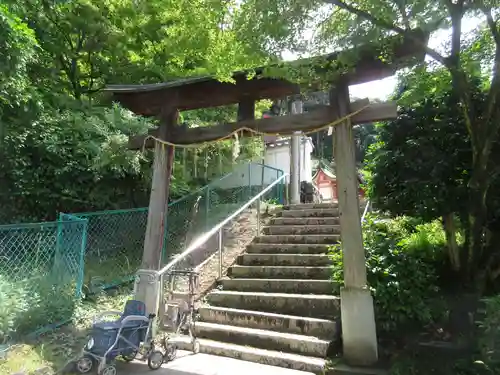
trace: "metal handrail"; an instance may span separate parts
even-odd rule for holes
[[[370,200],[368,200],[365,207],[363,214],[361,218],[361,223],[363,223],[368,212],[370,208],[370,204],[371,204]]]
[[[183,252],[161,269],[157,273],[158,276],[162,276],[178,263],[183,260],[200,246],[206,242],[214,235],[218,232],[227,224],[258,200],[275,186],[286,178],[289,175],[285,173],[276,180],[251,199],[231,215],[217,225],[209,231],[200,237],[195,241]]]

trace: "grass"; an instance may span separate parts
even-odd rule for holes
[[[97,259],[87,259],[84,275],[84,284],[90,291],[100,290],[105,286],[113,286],[128,280],[139,270],[141,259],[140,249],[138,251],[139,256],[134,259],[123,254],[118,255],[115,257],[101,260]],[[111,270],[115,270],[112,272],[108,272]]]
[[[0,374],[9,374],[23,371],[28,373],[43,368],[49,368],[56,372],[63,370],[77,357],[87,340],[88,329],[91,324],[93,316],[101,311],[112,310],[122,310],[125,303],[131,296],[132,289],[128,288],[122,288],[109,291],[100,295],[93,301],[83,301],[76,305],[69,324],[53,330],[31,340],[27,339],[20,341],[15,345],[11,347],[5,359],[0,360]]]

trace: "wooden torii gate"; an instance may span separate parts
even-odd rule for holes
[[[161,126],[150,131],[149,135],[174,144],[196,144],[222,138],[243,127],[270,133],[290,134],[296,131],[308,131],[333,122],[355,112],[359,112],[334,127],[334,153],[337,169],[342,250],[344,261],[344,286],[341,291],[341,311],[344,357],[349,362],[356,365],[368,365],[377,361],[378,355],[372,295],[367,287],[365,257],[360,220],[358,190],[353,138],[351,125],[396,118],[396,104],[392,102],[372,104],[366,99],[350,103],[348,85],[363,83],[393,75],[396,70],[424,59],[428,35],[417,33],[406,39],[395,39],[379,44],[385,46],[383,51],[379,48],[366,45],[355,49],[326,56],[326,60],[342,59],[342,54],[347,53],[358,57],[349,72],[336,78],[331,84],[329,106],[321,106],[308,113],[260,119],[254,118],[255,102],[261,99],[277,99],[300,94],[300,86],[284,79],[271,78],[263,76],[264,69],[256,69],[256,76],[248,80],[244,71],[233,74],[235,83],[220,82],[212,77],[191,78],[156,84],[108,86],[105,90],[112,93],[115,100],[137,114],[158,117]],[[158,312],[159,281],[156,272],[161,266],[161,243],[163,236],[163,221],[166,215],[174,151],[173,146],[165,146],[145,135],[129,138],[129,148],[137,150],[144,146],[155,149],[152,184],[142,264],[136,279],[136,298],[145,302],[149,312]],[[177,126],[178,111],[220,106],[238,103],[238,122],[221,124],[208,127],[192,128]],[[390,62],[382,61],[377,57],[383,53],[391,56]],[[418,38],[422,43],[414,43]]]

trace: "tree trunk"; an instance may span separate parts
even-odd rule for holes
[[[453,213],[450,213],[443,216],[443,225],[445,232],[446,237],[448,254],[450,262],[452,268],[455,272],[459,272],[461,268],[459,247],[458,246],[456,238],[456,230]]]
[[[486,206],[486,197],[489,186],[489,180],[486,167],[487,163],[487,158],[485,158],[481,148],[478,150],[481,155],[475,155],[471,178],[469,182],[469,222],[470,236],[469,245],[467,251],[467,271],[466,275],[468,280],[477,282],[484,278],[479,273],[482,264],[485,260],[484,247],[485,247],[484,238],[484,233],[486,222],[487,207]]]

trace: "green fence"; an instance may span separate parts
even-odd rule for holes
[[[83,279],[83,268],[87,221],[71,215],[61,214],[58,221],[52,222],[6,225],[0,225],[0,343],[16,336],[31,333],[43,327],[63,321],[71,317],[76,302],[80,296]]]
[[[187,244],[231,214],[258,192],[282,176],[283,171],[260,164],[250,163],[236,167],[234,171],[190,194],[169,204],[166,220],[162,252],[164,263],[183,250]],[[148,214],[148,208],[131,209],[72,214],[88,220],[88,234],[85,255],[85,270],[84,281],[90,291],[95,291],[122,283],[132,279],[141,262]],[[284,198],[284,184],[279,184],[267,194],[267,198],[282,202]]]

